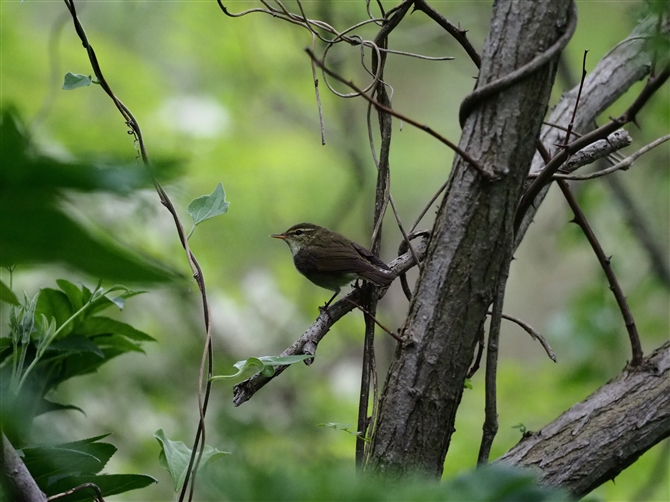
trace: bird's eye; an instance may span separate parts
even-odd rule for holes
[[[302,234],[304,232],[301,230],[297,230],[294,232],[294,236],[295,235],[297,236]]]

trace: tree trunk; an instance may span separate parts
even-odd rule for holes
[[[513,218],[533,156],[555,75],[557,56],[525,78],[478,104],[465,123],[460,146],[489,171],[506,174],[497,182],[486,181],[460,157],[456,155],[447,191],[440,208],[403,334],[407,341],[396,353],[388,374],[380,406],[380,416],[373,439],[368,467],[376,471],[403,474],[419,470],[439,478],[454,427],[455,414],[462,396],[465,376],[472,359],[478,331],[484,321],[501,271],[506,269],[505,250],[512,246]],[[495,81],[532,61],[565,34],[575,15],[569,0],[551,2],[525,2],[499,1],[495,3],[491,28],[485,44],[478,87]]]

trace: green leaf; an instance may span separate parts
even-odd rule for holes
[[[273,366],[282,366],[289,365],[309,359],[315,357],[311,355],[292,355],[290,356],[263,356],[258,359],[266,365]]]
[[[12,305],[19,306],[20,304],[18,299],[11,289],[7,286],[0,280],[0,301],[3,301]]]
[[[450,495],[449,500],[468,500],[508,502],[530,501],[537,502],[549,502],[570,501],[571,499],[565,491],[552,487],[537,484],[538,473],[530,469],[521,469],[516,467],[501,465],[488,465],[465,473],[444,483],[442,488]]]
[[[117,449],[113,444],[96,442],[108,435],[104,435],[83,440],[55,445],[45,445],[22,448],[23,460],[35,480],[42,489],[46,488],[54,477],[61,477],[74,474],[96,474],[102,470]]]
[[[91,341],[97,345],[103,354],[104,358],[94,357],[87,353],[70,353],[60,354],[53,352],[48,352],[48,358],[40,363],[45,365],[50,363],[57,364],[58,371],[53,372],[45,387],[45,391],[55,387],[72,377],[84,375],[97,371],[98,368],[118,356],[128,352],[134,352],[145,353],[140,346],[124,337],[119,335],[102,335],[91,338]]]
[[[144,351],[138,343],[136,343],[121,335],[101,335],[93,338],[93,340],[103,351],[105,349],[117,352],[114,357],[123,353],[130,352],[138,352],[144,354],[146,353]]]
[[[147,475],[137,474],[102,474],[104,475],[76,476],[69,476],[54,482],[45,491],[48,496],[58,494],[80,485],[87,483],[95,484],[102,492],[106,500],[110,496],[146,487],[157,482],[155,478]],[[78,491],[64,499],[68,502],[76,502],[83,501],[90,502],[92,499],[90,489]]]
[[[109,334],[114,334],[121,335],[135,341],[155,341],[155,339],[147,334],[136,329],[128,324],[105,317],[97,316],[86,319],[78,328],[78,333],[87,336]]]
[[[515,428],[520,430],[521,434],[525,436],[528,431],[527,427],[522,423],[519,423],[515,425],[510,428]]]
[[[222,183],[218,183],[212,194],[202,196],[194,200],[188,205],[187,209],[193,220],[194,227],[205,220],[227,212],[229,205],[225,200],[225,194]]]
[[[120,295],[111,298],[109,294],[106,294],[94,300],[88,310],[91,315],[104,310],[110,307],[115,306],[121,310],[124,308],[126,300],[127,299],[140,294],[144,294],[144,291],[128,291]]]
[[[38,416],[47,413],[55,411],[68,410],[75,410],[80,412],[84,415],[86,415],[84,411],[80,408],[74,405],[69,405],[53,402],[43,398],[38,403],[37,410],[34,416]]]
[[[229,379],[236,378],[249,368],[259,368],[260,372],[263,376],[270,376],[274,375],[274,367],[290,365],[314,357],[310,355],[294,355],[292,356],[264,356],[256,358],[252,357],[245,360],[238,361],[233,366],[239,370],[235,374],[229,375],[220,375],[214,376],[209,380]]]
[[[67,72],[64,77],[64,83],[61,89],[68,90],[72,90],[76,88],[81,87],[90,86],[92,83],[92,77],[89,75],[75,74],[71,72]]]
[[[95,343],[85,336],[79,335],[71,335],[54,342],[49,346],[49,351],[68,353],[92,353],[104,359],[104,355],[100,348]]]
[[[104,463],[94,455],[87,452],[53,446],[26,447],[22,449],[24,463],[39,486],[43,489],[47,487],[49,483],[49,479],[55,476],[62,476],[67,474],[84,472],[95,473],[99,472],[104,467]]]
[[[54,318],[58,327],[64,324],[72,315],[75,312],[66,294],[61,291],[49,288],[43,288],[40,292],[36,309],[36,314],[42,314],[48,319]],[[72,329],[72,323],[58,335],[62,337],[68,334]]]
[[[77,286],[70,282],[63,279],[59,279],[55,281],[60,288],[67,296],[73,308],[73,311],[76,311],[80,309],[88,299],[88,297],[84,298],[84,287],[80,290]]]
[[[192,450],[186,446],[183,442],[169,440],[165,435],[161,428],[155,432],[154,436],[158,441],[161,447],[161,451],[159,455],[159,462],[161,466],[168,470],[173,481],[174,491],[176,492],[182,488],[185,479]],[[209,463],[231,453],[221,451],[206,445],[203,452],[198,471],[202,469]]]

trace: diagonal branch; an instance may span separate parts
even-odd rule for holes
[[[603,139],[620,127],[629,122],[634,122],[637,114],[650,98],[667,80],[670,76],[670,65],[668,65],[654,77],[650,77],[642,91],[631,105],[623,114],[591,132],[582,136],[561,149],[558,154],[554,156],[531,185],[522,198],[517,211],[514,224],[515,232],[518,232],[524,219],[526,213],[544,186],[551,181],[552,177],[569,157],[583,148],[598,140]]]
[[[646,145],[636,152],[606,169],[599,170],[585,175],[574,175],[558,173],[554,175],[554,179],[573,180],[578,181],[589,180],[608,175],[616,171],[629,169],[636,160],[650,150],[670,139],[670,135],[666,135]],[[570,159],[566,164],[570,163],[574,159]]]
[[[353,303],[360,304],[362,297],[362,289],[355,289],[344,298],[329,306],[328,310],[321,313],[300,338],[280,354],[281,356],[306,354],[315,355],[318,344],[327,333],[332,325],[355,308]],[[255,393],[284,371],[289,366],[277,366],[273,376],[267,378],[259,373],[234,386],[233,405],[238,406],[249,400]],[[411,252],[407,252],[387,265],[398,275],[407,271],[415,265]],[[421,259],[426,251],[428,237],[424,232],[420,233],[421,240],[414,248]],[[388,288],[379,290],[379,298],[383,297]]]
[[[616,476],[634,462],[645,452],[670,435],[670,342],[666,342],[634,369],[628,367],[619,375],[536,433],[529,434],[495,462],[533,468],[541,473],[540,483],[567,489],[575,499],[580,499],[597,487]]]
[[[578,203],[570,190],[566,181],[562,180],[558,180],[558,184],[573,212],[575,216],[574,220],[582,229],[593,249],[606,275],[612,291],[619,307],[622,313],[631,344],[632,358],[630,364],[632,368],[642,364],[643,354],[638,332],[630,309],[625,296],[611,266],[611,257],[606,256],[599,242]]]
[[[423,12],[427,15],[454,37],[467,53],[478,68],[481,66],[481,58],[470,42],[467,38],[467,32],[454,25],[447,19],[438,12],[424,0],[415,0],[414,5],[415,9]]]
[[[575,131],[588,131],[596,119],[613,103],[618,99],[634,84],[648,75],[651,65],[651,55],[649,49],[648,40],[656,25],[657,16],[647,16],[633,29],[631,33],[604,56],[586,78],[583,93],[575,121]],[[578,89],[575,87],[564,94],[546,121],[556,125],[567,125],[573,110]],[[529,203],[521,222],[517,224],[516,246],[518,246],[531,223],[536,212],[548,191],[550,185],[545,185]],[[542,128],[541,141],[548,145],[563,143],[562,132],[553,125]],[[530,173],[539,173],[544,169],[547,163],[540,154],[536,154],[531,166]]]

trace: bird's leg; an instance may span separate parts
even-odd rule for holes
[[[328,311],[328,307],[340,292],[339,288],[330,299],[326,302],[324,306],[320,306],[319,309],[320,312],[323,313],[325,312],[329,319],[330,321],[330,316]]]
[[[326,311],[331,303],[340,292],[339,288],[334,294],[326,303],[323,307],[323,309],[326,309]]]

